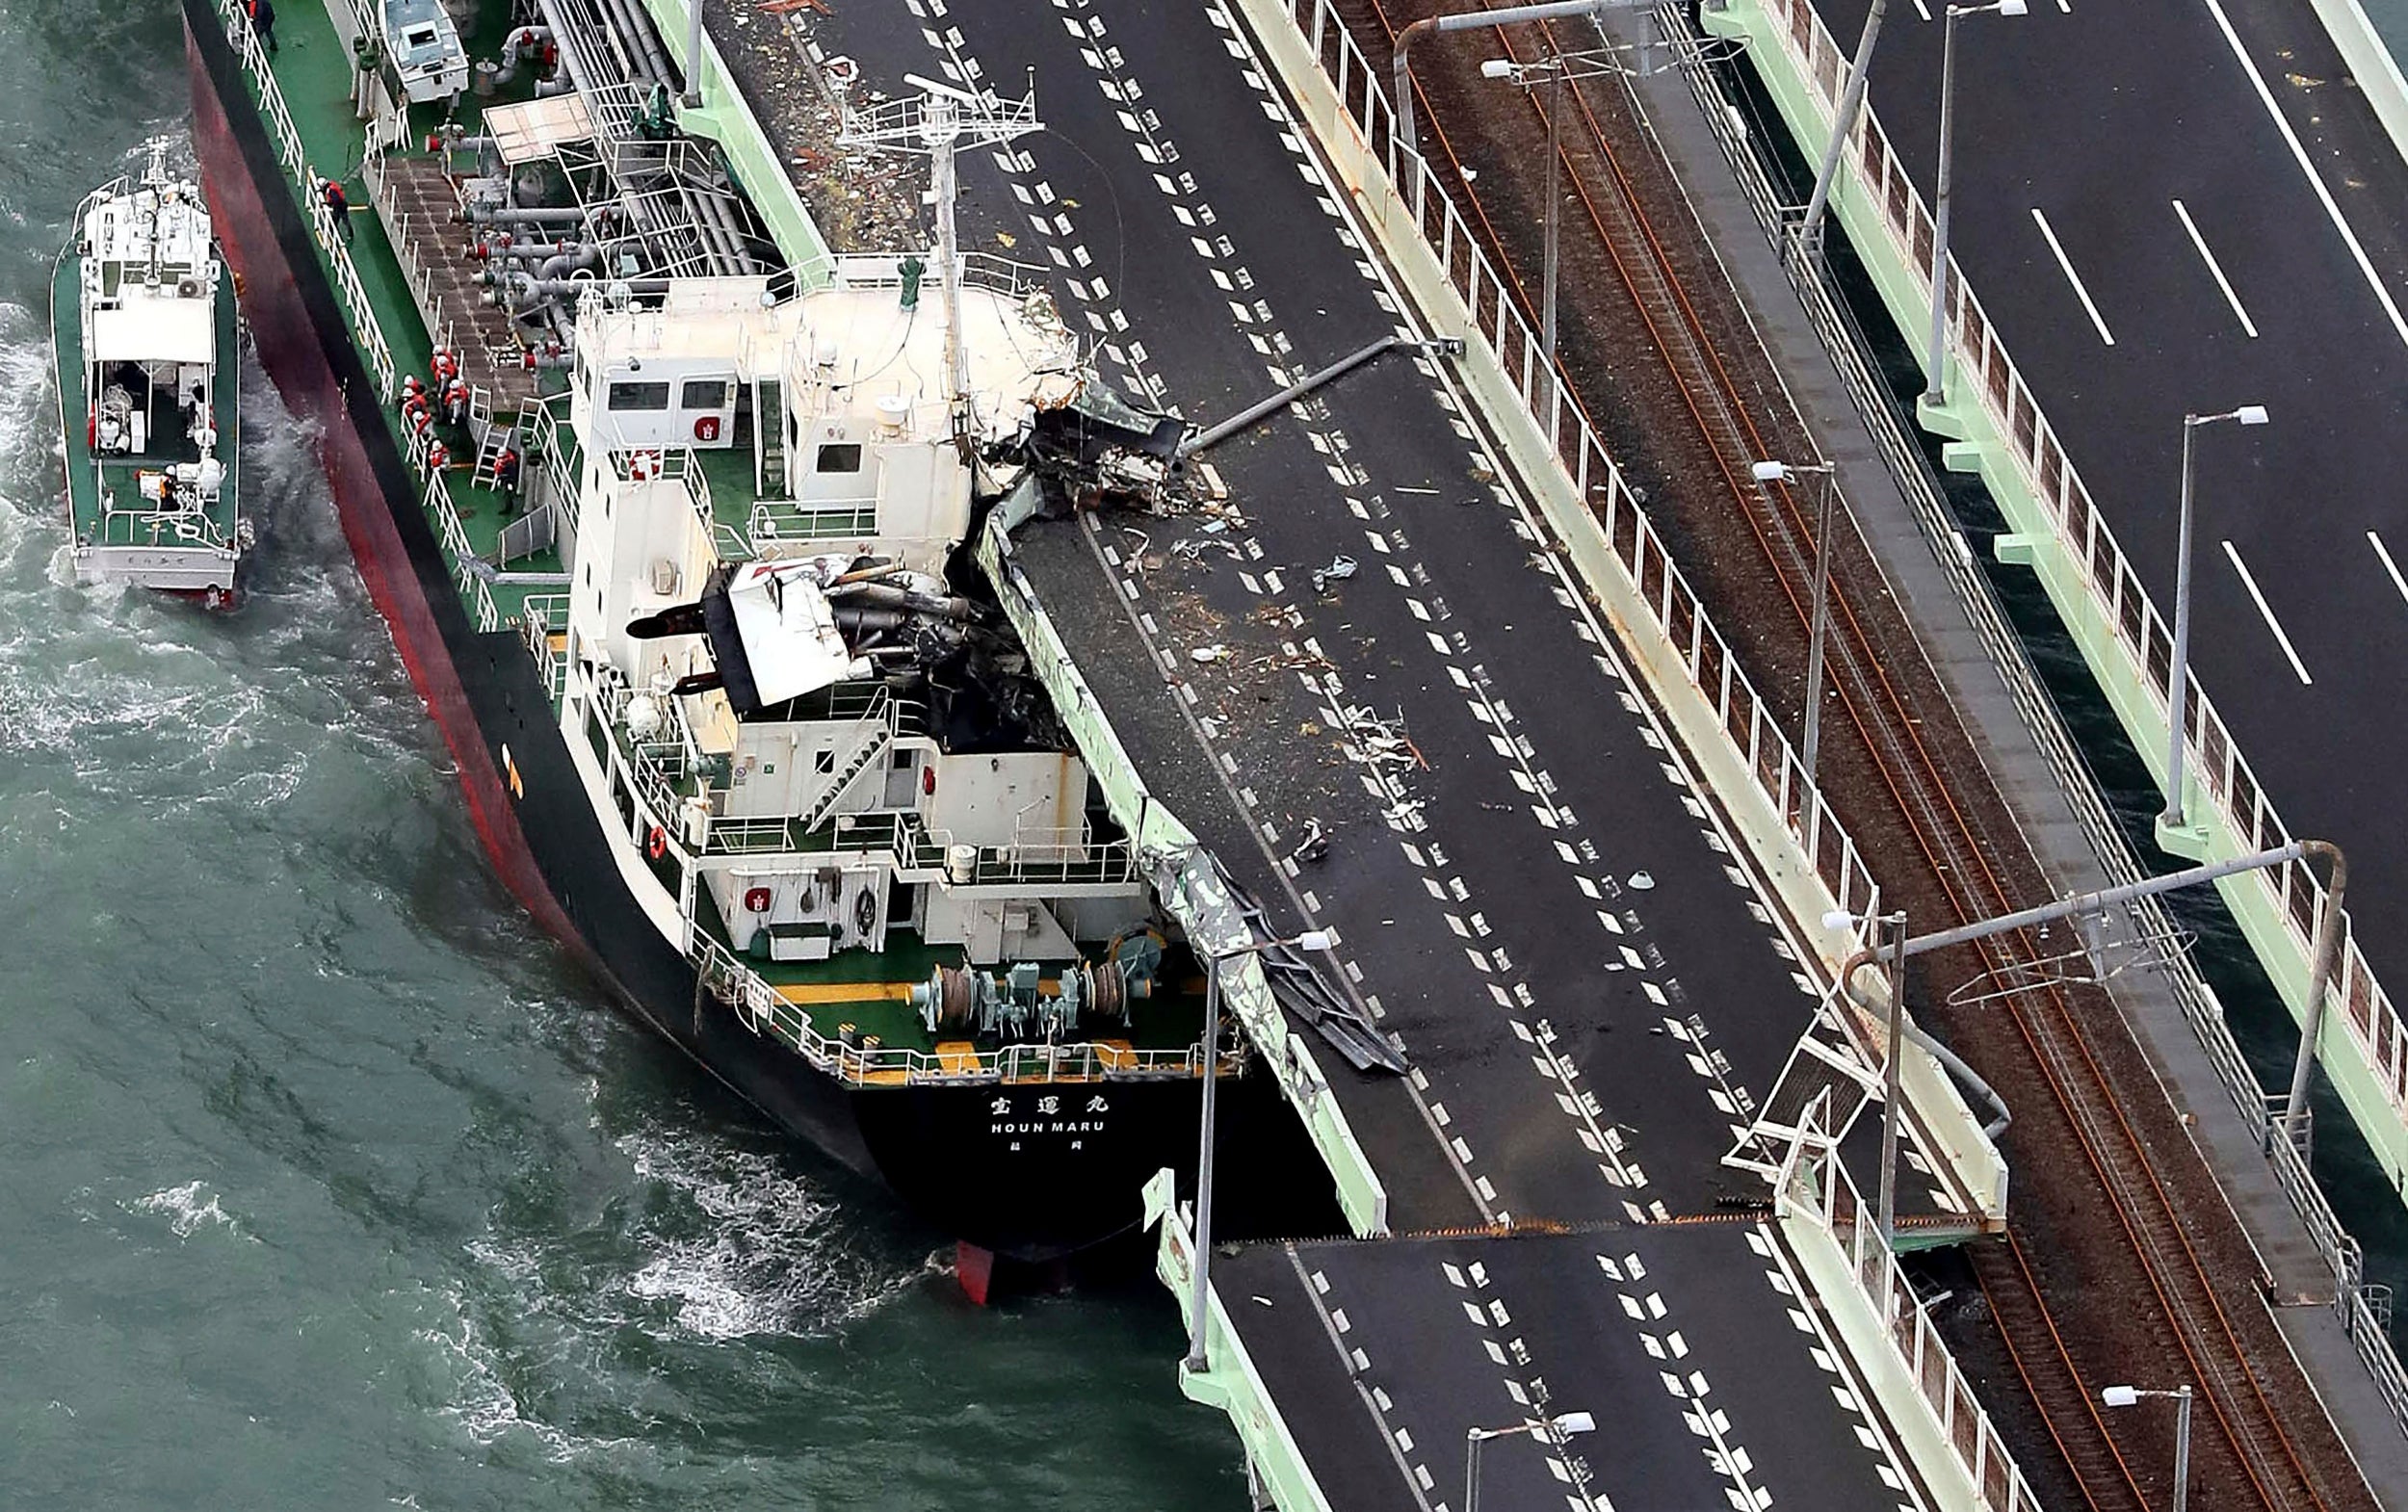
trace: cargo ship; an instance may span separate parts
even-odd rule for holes
[[[72,232],[53,270],[51,310],[71,560],[81,583],[121,583],[198,598],[216,608],[232,601],[239,562],[253,534],[238,504],[238,308],[200,190],[169,172],[166,143],[154,143],[140,178],[116,179],[86,197],[75,213]]]
[[[289,0],[263,27],[240,0],[183,0],[205,186],[261,359],[291,408],[315,426],[344,535],[446,744],[482,845],[518,902],[572,950],[611,997],[772,1119],[892,1192],[958,1244],[963,1286],[982,1296],[994,1260],[1052,1264],[1136,1230],[1143,1180],[1165,1164],[1192,1172],[1202,1088],[1218,1093],[1223,1160],[1282,1172],[1311,1169],[1301,1127],[1241,1037],[1207,1039],[1200,960],[1163,903],[1182,859],[1143,853],[1114,822],[970,548],[994,514],[1160,484],[1181,428],[1101,388],[1033,271],[960,253],[952,231],[950,149],[988,102],[929,91],[861,128],[937,157],[932,233],[920,245],[835,256],[797,246],[790,188],[771,217],[720,149],[679,129],[679,79],[641,1]]]

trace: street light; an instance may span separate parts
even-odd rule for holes
[[[1819,782],[1818,761],[1819,721],[1827,616],[1830,535],[1836,480],[1831,463],[1793,465],[1765,459],[1752,464],[1751,475],[1758,483],[1782,482],[1800,476],[1819,475],[1821,484],[1818,499],[1810,630],[1810,651],[1800,755],[1810,780]]]
[[[1931,274],[1932,300],[1925,401],[1935,406],[1945,402],[1945,343],[1952,156],[1953,95],[1956,23],[1963,16],[1993,13],[2009,18],[2028,14],[2028,0],[1994,0],[1982,5],[1949,5],[1946,9],[1940,103],[1939,148],[1935,199],[1935,234]]]
[[[1484,78],[1509,81],[1528,89],[1535,78],[1545,78],[1547,92],[1544,110],[1547,121],[1541,337],[1543,354],[1552,362],[1557,349],[1559,199],[1558,187],[1561,86],[1568,78],[1576,80],[1626,71],[1608,57],[1601,62],[1597,52],[1556,55],[1540,62],[1525,65],[1505,58],[1483,61],[1479,71]]]
[[[1199,1164],[1192,1246],[1191,1336],[1183,1370],[1197,1375],[1206,1369],[1205,1344],[1209,1285],[1208,1272],[1211,1234],[1220,1003],[1219,981],[1221,962],[1273,949],[1292,948],[1318,953],[1331,949],[1335,938],[1329,931],[1315,928],[1290,938],[1257,941],[1207,955],[1206,1025],[1202,1041],[1203,1076]]]
[[[2268,411],[2261,404],[2245,404],[2226,412],[2212,415],[2185,414],[2183,434],[2176,598],[2170,679],[2166,804],[2159,822],[2169,830],[2185,827],[2184,760],[2186,743],[2187,650],[2190,619],[2193,516],[2194,435],[2201,426],[2231,420],[2248,428],[2268,424]]]
[[[1466,1430],[1467,1459],[1464,1512],[1478,1512],[1480,1446],[1488,1440],[1540,1431],[1568,1436],[1592,1432],[1597,1424],[1589,1412],[1570,1412],[1548,1419],[1528,1421],[1516,1426],[1494,1429],[1473,1427]]]
[[[2187,1384],[2173,1390],[2145,1390],[2127,1385],[2107,1386],[2102,1393],[2103,1403],[2111,1409],[2136,1406],[2142,1398],[2175,1398],[2178,1404],[2177,1441],[2175,1466],[2175,1481],[2172,1504],[2173,1512],[2186,1512],[2188,1473],[2190,1421],[2192,1392]]]

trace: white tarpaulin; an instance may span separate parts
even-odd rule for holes
[[[212,361],[214,334],[213,300],[207,298],[187,299],[129,292],[120,307],[95,311],[89,360],[97,361],[170,361],[204,366]]]
[[[829,603],[811,574],[816,562],[753,563],[741,567],[728,585],[727,597],[762,704],[781,702],[850,678],[865,677],[874,669],[869,660],[853,658],[837,629]]]

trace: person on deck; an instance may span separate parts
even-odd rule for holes
[[[348,245],[352,240],[353,234],[347,195],[339,179],[327,178],[323,182],[322,195],[323,200],[333,221],[340,237]]]
[[[278,49],[275,35],[275,13],[272,0],[248,0],[247,9],[252,31],[263,52],[270,56],[275,55]]]

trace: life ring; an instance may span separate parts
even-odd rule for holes
[[[628,475],[631,481],[647,481],[661,476],[663,468],[663,456],[658,450],[640,450],[631,454],[628,460]]]
[[[661,825],[655,824],[649,828],[645,848],[647,857],[654,861],[662,860],[667,852],[667,838],[666,830]]]
[[[877,918],[877,899],[873,891],[865,889],[857,897],[854,908],[854,933],[858,939],[866,941],[874,932]]]

